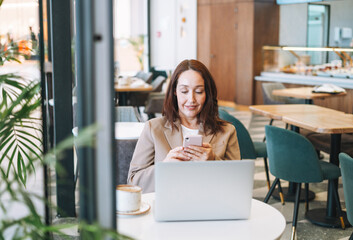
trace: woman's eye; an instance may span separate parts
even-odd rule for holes
[[[203,91],[196,91],[197,94],[203,94],[205,92]]]
[[[189,92],[187,91],[181,91],[182,94],[187,94]]]

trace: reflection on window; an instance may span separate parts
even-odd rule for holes
[[[115,0],[114,19],[114,31],[115,51],[114,58],[116,63],[116,67],[119,68],[120,74],[133,74],[141,70],[148,71],[148,4],[148,0]]]

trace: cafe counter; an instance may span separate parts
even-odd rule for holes
[[[314,76],[294,74],[282,73],[266,72],[262,72],[260,76],[256,76],[255,79],[256,81],[277,82],[293,84],[308,85],[314,86],[316,85],[329,84],[333,84],[340,87],[347,89],[353,89],[353,79],[349,78],[340,78],[330,77]]]

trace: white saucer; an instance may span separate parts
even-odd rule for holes
[[[148,203],[144,202],[142,202],[139,210],[130,212],[121,212],[117,211],[117,214],[120,215],[138,215],[143,214],[149,211],[151,207]]]

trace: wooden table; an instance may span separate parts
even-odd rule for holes
[[[205,240],[212,239],[263,239],[280,239],[284,231],[286,224],[284,216],[277,210],[271,206],[260,201],[253,199],[252,203],[250,216],[248,220],[234,220],[212,221],[188,221],[166,222],[156,222],[154,219],[154,203],[155,193],[142,194],[142,201],[147,203],[152,207],[149,211],[143,215],[129,216],[118,215],[118,232],[137,239],[147,239],[151,240],[158,239],[164,240],[195,239],[201,239]]]
[[[313,105],[301,104],[303,105],[258,105],[250,106],[250,110],[255,113],[275,119],[280,120],[296,127],[293,129],[299,132],[299,128],[304,128],[315,132],[332,134],[331,135],[330,162],[338,166],[339,164],[338,154],[340,153],[341,145],[341,133],[353,133],[353,115],[331,109]],[[340,222],[336,215],[336,211],[334,201],[333,188],[332,190],[329,183],[327,201],[327,207],[324,209],[320,209],[310,210],[306,215],[309,220],[319,225],[327,227],[340,227]],[[336,187],[338,186],[338,181],[334,179]]]
[[[153,90],[153,89],[152,85],[149,84],[140,79],[135,79],[131,84],[125,85],[119,85],[119,82],[115,82],[114,86],[116,94],[116,97],[119,97],[119,105],[122,106],[126,106],[127,104],[127,94],[130,92],[149,92]]]
[[[268,117],[275,120],[282,120],[282,119],[284,115],[293,114],[309,113],[316,114],[325,113],[334,115],[339,114],[344,114],[343,112],[315,105],[299,104],[280,104],[276,105],[254,105],[249,107],[249,108],[253,113]]]
[[[304,99],[306,104],[311,104],[313,103],[313,99],[320,99],[339,96],[344,96],[348,93],[344,92],[335,94],[325,93],[314,93],[312,92],[313,88],[311,87],[301,87],[297,88],[292,88],[276,89],[272,91],[272,94],[276,96],[289,97]]]

